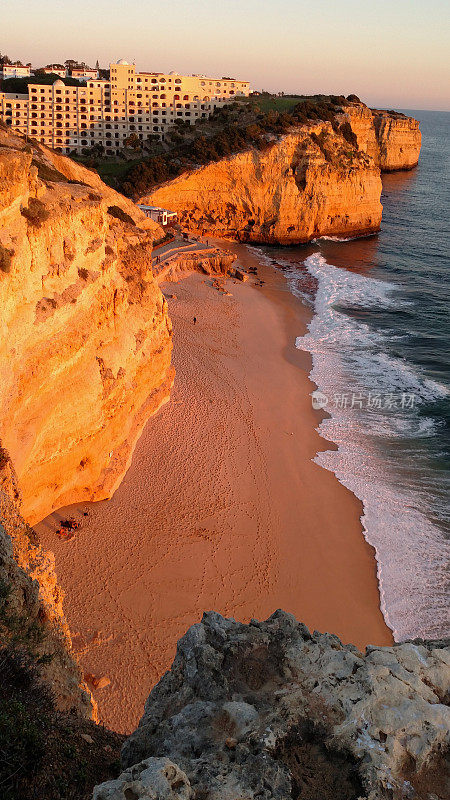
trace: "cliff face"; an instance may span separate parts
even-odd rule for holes
[[[348,120],[353,132],[356,136],[359,149],[371,156],[382,171],[410,170],[418,164],[421,146],[421,134],[418,121],[411,117],[407,117],[397,112],[372,110],[361,104],[346,106],[342,118]]]
[[[306,242],[318,236],[350,237],[376,232],[380,227],[382,207],[380,202],[381,188],[380,171],[410,169],[418,163],[421,140],[418,121],[394,112],[372,111],[361,102],[344,106],[336,118],[341,130],[334,130],[329,121],[301,126],[272,142],[263,150],[250,149],[187,173],[143,196],[140,202],[163,206],[177,211],[183,225],[195,232],[234,238],[248,242],[291,244]]]
[[[166,207],[177,211],[183,224],[191,230],[253,242],[291,244],[305,242],[322,235],[346,237],[376,232],[380,226],[382,207],[380,202],[381,184],[379,170],[370,157],[353,146],[340,134],[333,131],[330,123],[323,122],[301,127],[273,142],[264,150],[251,150],[243,152],[183,175],[142,198],[141,202]]]
[[[76,501],[100,499],[111,495],[127,468],[136,439],[149,416],[167,399],[174,374],[170,366],[172,333],[166,302],[151,272],[152,239],[161,235],[161,228],[150,221],[132,203],[102,184],[97,175],[63,157],[0,131],[0,303],[3,311],[0,323],[0,444],[10,457],[22,500],[22,514],[32,524],[58,507]]]
[[[336,636],[310,632],[290,615],[278,610],[269,620],[244,625],[210,612],[180,640],[174,664],[150,694],[139,727],[125,743],[121,754],[124,771],[119,778],[96,787],[93,800],[122,800],[127,797],[154,797],[183,800],[206,797],[210,800],[252,799],[281,800],[304,797],[325,800],[399,800],[405,798],[444,800],[448,796],[450,728],[449,696],[450,648],[444,642],[406,643],[389,647],[368,647],[364,656],[352,645],[344,646]]]
[[[418,121],[394,112],[378,111],[373,111],[373,120],[379,151],[379,158],[378,162],[382,171],[408,170],[414,168],[418,163],[421,145],[421,135]]]
[[[42,550],[35,540],[34,534],[21,517],[15,504],[4,492],[0,490],[0,648],[10,645],[31,653],[40,670],[41,678],[51,691],[57,707],[61,711],[75,710],[81,717],[96,719],[96,707],[86,686],[83,681],[79,667],[70,654],[71,644],[70,636],[62,607],[63,594],[56,580],[53,554]]]

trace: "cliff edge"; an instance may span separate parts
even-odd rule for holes
[[[381,171],[410,169],[417,165],[420,151],[421,137],[418,121],[395,112],[373,111],[359,101],[346,101],[345,106],[334,105],[329,120],[296,123],[293,116],[290,131],[276,136],[269,126],[267,136],[257,145],[185,172],[174,179],[152,189],[141,196],[140,202],[165,207],[177,211],[181,223],[190,231],[250,242],[286,245],[304,243],[321,236],[352,237],[378,232],[381,222]]]
[[[103,184],[97,175],[64,157],[0,130],[0,302],[2,309],[0,331],[0,444],[10,459],[22,501],[21,512],[31,525],[57,508],[69,503],[110,497],[126,470],[132,450],[146,420],[168,397],[174,374],[171,367],[172,331],[165,300],[152,274],[151,259],[153,240],[162,236],[162,229],[144,216],[134,204]]]
[[[449,775],[450,716],[449,701],[450,653],[448,642],[405,643],[388,647],[368,647],[364,656],[352,645],[343,645],[335,635],[311,633],[291,615],[278,610],[269,620],[245,625],[212,612],[205,614],[201,623],[192,626],[179,642],[174,664],[150,694],[141,723],[122,748],[122,773],[118,779],[95,787],[93,800],[120,800],[144,797],[172,799],[244,800],[291,800],[296,797],[311,800],[399,800],[403,798],[443,800],[448,797]]]
[[[183,225],[194,232],[234,238],[247,242],[295,244],[309,241],[318,236],[354,236],[377,232],[381,222],[381,182],[379,170],[372,158],[354,146],[340,132],[336,133],[328,121],[304,126],[269,142],[264,149],[250,149],[184,174],[141,198],[141,202],[166,207],[177,211]]]

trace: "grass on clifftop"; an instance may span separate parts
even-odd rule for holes
[[[256,98],[255,101],[262,113],[266,113],[270,111],[274,111],[283,112],[292,110],[300,101],[300,96],[280,96],[267,94],[263,94]]]

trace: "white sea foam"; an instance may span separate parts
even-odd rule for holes
[[[427,503],[426,486],[420,487],[410,478],[415,468],[413,451],[410,465],[396,461],[395,442],[436,435],[436,424],[432,418],[419,415],[413,408],[409,413],[401,408],[389,412],[356,407],[337,407],[330,402],[326,409],[332,414],[319,425],[320,434],[338,445],[338,450],[318,452],[315,461],[330,471],[364,503],[363,523],[366,537],[376,550],[382,611],[397,640],[419,636],[441,636],[449,628],[446,568],[450,554],[443,532],[432,520]],[[305,261],[309,274],[316,279],[315,312],[305,336],[297,338],[296,347],[311,352],[313,361],[311,376],[321,392],[331,398],[344,394],[414,395],[416,404],[429,403],[446,395],[448,390],[436,382],[426,379],[410,364],[387,353],[388,345],[385,335],[344,312],[344,308],[398,308],[401,304],[397,286],[329,265],[319,254],[314,254]],[[290,277],[291,291],[301,293],[302,278],[292,273]]]
[[[372,233],[370,233],[365,236],[360,235],[348,237],[328,236],[324,235],[319,237],[317,237],[311,240],[314,243],[322,241],[342,242],[346,242],[353,241],[359,239],[369,238],[375,235]]]

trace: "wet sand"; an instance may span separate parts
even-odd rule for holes
[[[315,430],[319,418],[310,405],[309,356],[295,349],[295,338],[303,333],[310,312],[288,292],[284,277],[269,267],[258,265],[259,276],[266,280],[263,289],[229,280],[226,285],[233,297],[223,296],[198,274],[161,288],[177,298],[167,300],[174,327],[174,362],[177,372],[171,400],[148,422],[137,445],[130,468],[112,500],[64,508],[36,526],[44,546],[55,552],[59,582],[66,592],[65,611],[83,670],[111,681],[109,685],[94,692],[103,724],[125,733],[135,728],[150,690],[173,660],[177,639],[210,608],[243,621],[266,618],[278,607],[291,612],[312,629],[332,632],[360,646],[393,642],[380,610],[374,553],[362,536],[360,502],[329,473],[311,461],[317,451],[329,447]],[[59,520],[73,514],[82,525],[70,541],[60,541],[55,534]],[[238,248],[245,263],[257,263],[254,256]]]

